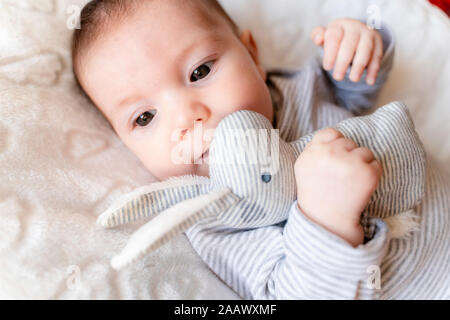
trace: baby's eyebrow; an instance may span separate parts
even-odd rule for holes
[[[199,37],[194,41],[193,41],[191,45],[184,48],[178,56],[176,60],[177,61],[184,61],[186,58],[191,52],[192,51],[199,46],[198,43],[204,42],[208,42],[213,43],[222,41],[223,39],[218,32],[208,32],[206,36],[202,35],[204,36]]]
[[[129,96],[124,99],[118,104],[118,109],[116,110],[120,110],[133,101],[135,101],[134,96]],[[126,109],[130,109],[140,105],[145,100],[138,100],[138,101],[128,106],[130,107]]]
[[[210,32],[205,36],[204,34],[193,41],[190,45],[183,49],[177,57],[176,61],[184,61],[189,54],[200,45],[197,43],[205,41],[212,43],[220,42],[223,41],[223,36],[217,31]],[[128,96],[119,102],[116,110],[120,110],[127,105],[135,101],[134,96]],[[143,101],[139,101],[131,105],[133,106],[139,105]]]

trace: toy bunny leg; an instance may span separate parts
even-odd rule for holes
[[[202,195],[192,199],[185,200],[162,212],[140,228],[133,234],[122,252],[111,260],[111,265],[114,269],[118,270],[124,267],[162,245],[198,222],[208,217],[213,217],[240,201],[240,198],[233,193],[230,188],[226,188],[212,191],[208,194]]]
[[[155,215],[160,212],[177,203],[196,196],[207,193],[210,189],[210,180],[206,177],[191,175],[177,177],[173,177],[161,182],[156,182],[149,185],[138,188],[131,192],[119,198],[103,213],[97,218],[97,223],[105,228],[110,228],[140,219]]]

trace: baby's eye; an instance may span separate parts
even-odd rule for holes
[[[210,61],[200,66],[196,69],[194,71],[191,76],[190,80],[191,82],[195,82],[205,77],[210,73],[212,64],[213,64],[213,61]]]
[[[137,125],[144,127],[148,125],[152,120],[156,114],[156,110],[153,110],[145,112],[138,117],[135,122],[136,122]]]

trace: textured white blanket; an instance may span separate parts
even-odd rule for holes
[[[210,271],[193,250],[183,234],[143,260],[117,273],[109,267],[109,259],[122,248],[137,225],[106,231],[96,228],[95,220],[119,195],[155,180],[122,144],[110,129],[100,113],[85,101],[76,90],[70,66],[70,26],[77,7],[87,0],[1,0],[0,5],[0,298],[63,299],[231,299],[240,298]],[[444,14],[423,0],[370,1],[350,0],[333,1],[283,0],[221,0],[223,6],[242,28],[248,27],[252,30],[259,45],[261,57],[266,67],[298,67],[316,51],[308,37],[311,29],[318,24],[325,24],[332,18],[346,16],[364,18],[369,4],[377,4],[382,20],[394,30],[397,39],[396,58],[392,74],[378,101],[378,107],[392,100],[403,100],[412,111],[417,130],[428,152],[438,158],[442,167],[450,172],[450,112],[450,56],[450,21]]]

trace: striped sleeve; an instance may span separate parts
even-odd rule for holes
[[[280,295],[284,297],[296,298],[296,292],[291,284],[300,283],[303,292],[308,299],[369,299],[376,298],[379,293],[377,289],[374,271],[379,270],[382,261],[386,253],[388,242],[387,227],[383,220],[372,218],[368,223],[373,224],[375,232],[370,240],[356,248],[352,247],[349,243],[310,220],[301,212],[296,203],[291,206],[290,215],[284,230],[283,241],[286,252],[285,263],[278,267],[278,278],[289,281],[279,281],[278,291]]]
[[[382,220],[374,220],[376,231],[373,238],[364,244],[354,248],[345,241],[310,221],[301,213],[295,201],[291,207],[288,222],[261,228],[240,230],[227,228],[218,229],[208,228],[199,224],[187,230],[186,234],[197,252],[215,273],[244,299],[370,299],[376,297],[377,291],[367,284],[372,274],[368,272],[368,268],[380,265],[387,247],[387,228]]]

